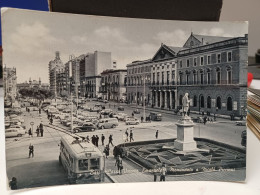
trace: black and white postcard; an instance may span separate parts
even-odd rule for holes
[[[136,19],[52,13],[14,9],[5,9],[2,15],[4,91],[5,115],[5,133],[0,134],[5,137],[6,159],[6,169],[10,190],[58,185],[69,185],[99,183],[112,183],[182,181],[244,181],[246,176],[246,126],[248,22],[197,22]]]

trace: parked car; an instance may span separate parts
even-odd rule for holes
[[[114,127],[118,126],[118,119],[114,118],[107,118],[105,119],[100,119],[98,124],[97,127],[101,129],[110,128],[116,128]]]
[[[241,126],[246,126],[246,121],[236,121],[236,125]]]
[[[97,107],[94,106],[92,109],[91,107],[89,111],[92,112],[98,112],[103,108]]]
[[[124,107],[123,106],[119,106],[118,109],[118,111],[124,111]]]
[[[85,122],[82,126],[78,126],[73,129],[73,133],[84,132],[86,132],[95,131],[96,127],[93,123],[89,122],[86,123]]]
[[[131,117],[133,118],[127,118],[125,122],[126,125],[136,125],[140,124],[140,122],[137,118]]]
[[[152,121],[161,121],[162,119],[162,114],[161,113],[151,112],[150,115]]]
[[[8,137],[21,137],[26,134],[26,130],[22,129],[23,130],[16,128],[8,128],[10,129],[6,129],[5,131],[5,135],[6,139]]]
[[[132,112],[135,114],[140,114],[140,110],[138,109],[136,109]]]
[[[113,117],[118,119],[119,121],[123,121],[126,116],[129,116],[127,114],[123,113],[118,113],[114,115],[113,116]]]

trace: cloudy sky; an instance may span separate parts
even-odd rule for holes
[[[42,81],[48,83],[48,64],[55,56],[55,51],[60,51],[62,63],[69,61],[69,55],[73,54],[76,56],[85,53],[97,51],[106,51],[112,53],[112,58],[117,60],[118,68],[125,68],[128,63],[137,60],[151,59],[162,43],[172,46],[183,46],[192,31],[196,34],[223,36],[244,36],[248,31],[247,23],[243,22],[223,22],[219,23],[213,22],[194,22],[172,21],[134,19],[90,16],[42,12],[13,9],[9,9],[2,13],[3,55],[4,64],[8,67],[16,67],[18,83],[23,82],[31,78],[37,80],[40,76]]]

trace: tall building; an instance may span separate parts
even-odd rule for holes
[[[59,51],[56,51],[55,54],[55,59],[50,61],[49,64],[49,74],[50,90],[54,95],[55,97],[59,96],[63,96],[68,95],[68,77],[69,79],[68,73],[65,67],[65,66],[61,60]]]
[[[102,99],[110,100],[119,102],[121,100],[126,100],[126,85],[127,81],[126,78],[127,70],[125,69],[109,69],[111,70],[106,70],[101,73],[101,82],[100,91]]]
[[[4,100],[10,100],[8,101],[14,102],[17,95],[17,83],[16,68],[10,68],[4,67],[3,76],[5,94],[4,98],[6,99]]]

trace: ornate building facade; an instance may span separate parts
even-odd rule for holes
[[[106,70],[101,73],[101,83],[100,92],[102,96],[102,99],[110,100],[118,102],[121,100],[125,100],[126,98],[126,76],[127,70],[125,69],[115,69],[117,70],[109,69],[111,70]]]
[[[17,83],[16,68],[10,68],[4,67],[3,76],[5,95],[4,97],[6,101],[7,100],[14,102],[17,95]]]

